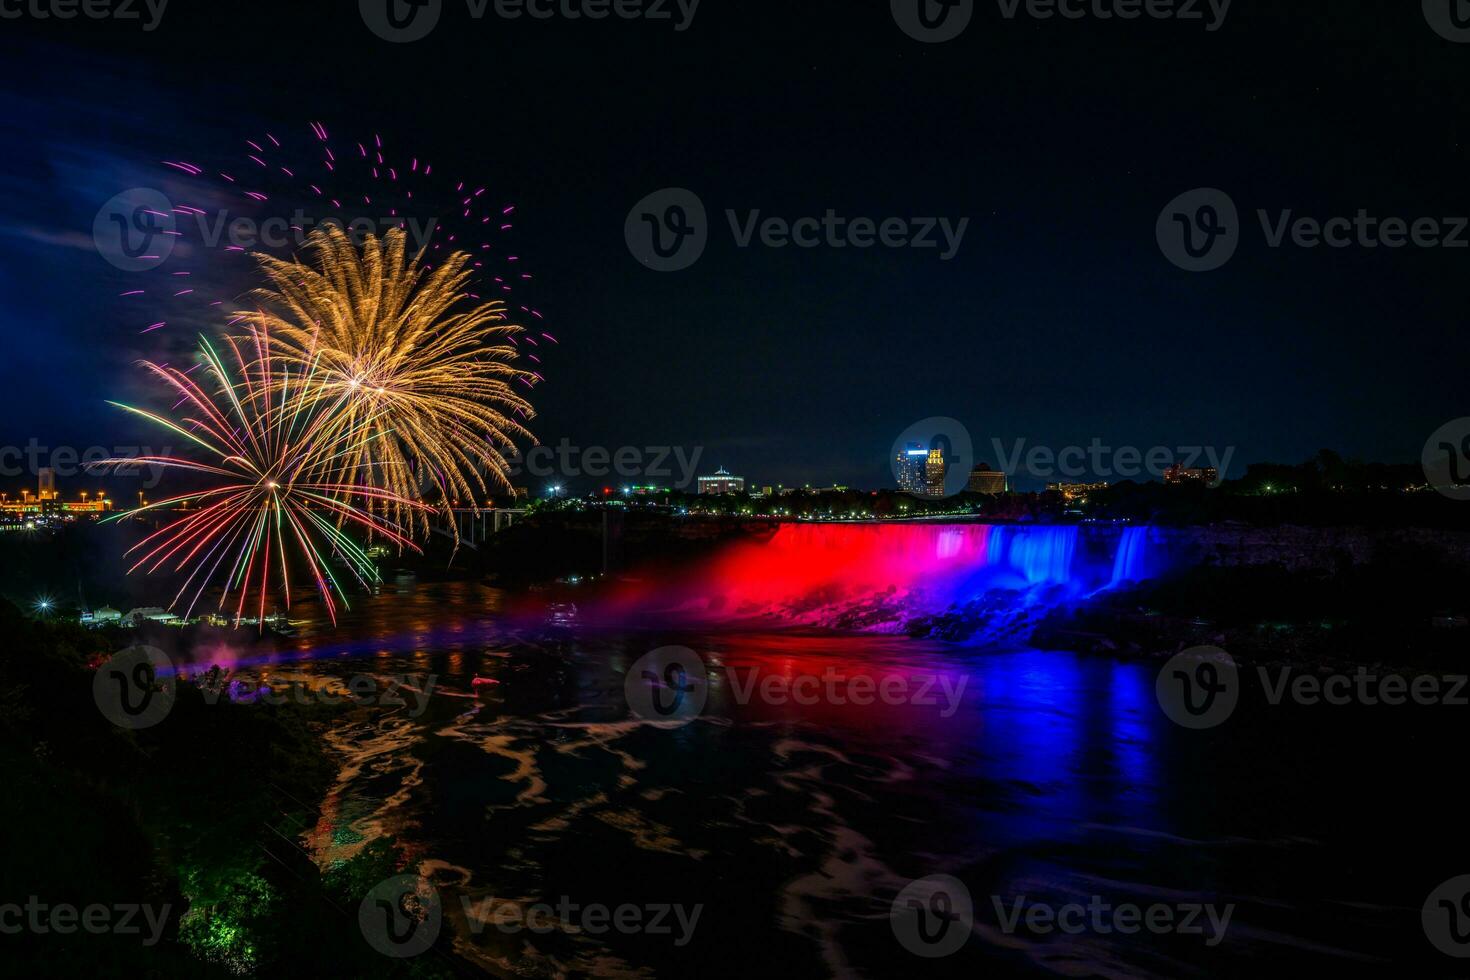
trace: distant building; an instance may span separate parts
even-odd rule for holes
[[[1091,494],[1108,489],[1109,484],[1105,482],[1098,483],[1053,483],[1047,485],[1047,491],[1059,493],[1065,502],[1070,504],[1085,500]]]
[[[159,607],[140,607],[134,609],[120,619],[124,625],[136,627],[147,621],[166,623],[175,622],[179,617]]]
[[[55,473],[53,468],[39,468],[38,495],[42,500],[57,497]]]
[[[28,516],[54,518],[81,515],[98,515],[112,511],[112,500],[99,492],[95,497],[83,492],[81,501],[63,501],[55,490],[42,490],[49,482],[54,488],[54,477],[51,470],[42,470],[39,492],[34,495],[24,490],[20,500],[11,500],[8,494],[0,493],[0,514],[16,518]]]
[[[743,493],[745,489],[745,481],[743,477],[733,476],[722,468],[711,476],[702,476],[698,478],[698,490],[700,495],[716,495],[732,493]]]
[[[80,617],[80,622],[85,625],[103,625],[111,623],[118,623],[122,618],[121,611],[108,607],[103,607],[92,611],[83,612]]]
[[[911,494],[923,494],[928,486],[928,479],[925,475],[925,465],[929,460],[929,450],[917,442],[910,442],[894,459],[894,474],[898,479],[898,488]]]
[[[1164,477],[1167,484],[1177,485],[1191,483],[1201,483],[1208,487],[1215,487],[1219,482],[1218,470],[1214,467],[1194,468],[1185,469],[1176,464],[1165,471]]]
[[[934,448],[928,452],[925,464],[925,476],[926,494],[935,497],[945,497],[945,480],[948,466],[942,449]]]
[[[981,463],[972,470],[969,481],[968,488],[969,492],[994,495],[1005,494],[1008,490],[1008,480],[1005,473],[994,470],[987,464]]]
[[[921,495],[927,491],[927,483],[926,468],[929,452],[921,443],[909,443],[899,453],[895,460],[895,470],[900,490]]]

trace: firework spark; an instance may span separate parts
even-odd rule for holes
[[[308,237],[309,263],[258,256],[270,287],[256,291],[257,309],[236,314],[237,321],[271,337],[274,357],[301,370],[313,365],[317,399],[343,405],[330,430],[341,442],[339,484],[369,479],[388,494],[383,507],[395,523],[429,527],[424,511],[406,506],[430,487],[438,488],[441,508],[486,500],[494,487],[510,488],[507,455],[528,432],[512,415],[531,419],[532,406],[511,387],[518,380],[529,387],[540,375],[513,366],[519,350],[501,342],[523,330],[509,321],[503,303],[478,300],[464,290],[471,275],[469,255],[454,251],[430,271],[423,263],[423,254],[409,256],[403,231],[391,228],[382,239],[367,235],[360,248],[339,227],[327,226]]]
[[[225,611],[232,595],[239,595],[233,611],[237,625],[253,593],[263,623],[268,595],[280,593],[289,609],[292,565],[306,568],[334,623],[338,600],[347,601],[332,564],[341,564],[365,587],[380,579],[373,561],[347,531],[354,529],[412,548],[398,524],[375,516],[353,501],[379,502],[403,512],[419,506],[386,490],[342,481],[345,457],[360,451],[359,432],[338,422],[344,404],[321,399],[314,357],[299,366],[278,362],[267,334],[257,331],[244,341],[227,339],[228,361],[201,337],[202,384],[189,377],[194,371],[144,361],[143,366],[175,396],[174,418],[112,402],[183,437],[209,454],[208,463],[177,456],[104,460],[97,467],[152,464],[209,478],[210,488],[165,499],[115,516],[119,519],[156,511],[180,511],[184,515],[156,530],[127,553],[142,555],[129,571],[189,573],[170,607],[174,609],[193,588],[185,616],[190,616],[211,582],[223,586],[218,609]],[[363,415],[359,424],[370,427],[378,420]]]
[[[161,160],[168,173],[158,207],[143,210],[152,231],[147,247],[158,250],[157,267],[146,273],[146,287],[128,291],[127,315],[138,332],[212,320],[220,307],[235,297],[251,263],[232,261],[263,249],[282,256],[281,249],[299,245],[309,229],[333,222],[348,227],[363,221],[380,230],[395,226],[411,232],[432,263],[453,251],[471,252],[476,290],[511,302],[513,294],[533,281],[510,242],[516,205],[497,199],[485,184],[451,177],[415,153],[392,150],[378,133],[359,140],[337,134],[335,143],[324,123],[310,122],[309,137],[294,127],[280,135],[260,131],[215,161]],[[516,305],[522,314],[544,321],[544,314],[521,297]],[[172,284],[174,276],[194,276],[190,291]],[[241,237],[233,230],[243,218]]]

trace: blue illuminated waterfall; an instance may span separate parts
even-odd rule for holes
[[[769,539],[732,544],[711,560],[656,582],[647,578],[620,597],[617,612],[634,615],[651,613],[704,623],[758,620],[862,630],[901,631],[917,620],[962,619],[982,614],[989,620],[1033,620],[1065,602],[1085,600],[1100,593],[1155,576],[1163,563],[1148,527],[895,523],[849,524],[795,523],[781,525]]]

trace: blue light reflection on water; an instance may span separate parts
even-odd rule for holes
[[[1283,738],[1278,715],[1242,719],[1216,738],[1171,726],[1153,702],[1153,665],[1039,650],[992,652],[892,637],[778,634],[557,631],[512,635],[497,613],[499,597],[477,585],[442,585],[371,601],[338,629],[305,629],[292,656],[330,654],[291,669],[336,675],[358,670],[435,672],[440,682],[424,718],[357,719],[332,735],[345,767],[311,839],[325,861],[382,834],[464,876],[467,890],[594,897],[625,894],[628,868],[658,896],[709,901],[711,932],[683,953],[610,937],[608,955],[675,974],[712,956],[750,968],[770,949],[818,975],[823,968],[817,925],[837,928],[844,953],[879,976],[893,966],[881,901],[903,880],[937,872],[957,873],[985,904],[990,894],[1156,900],[1161,896],[1240,900],[1239,936],[1218,953],[1229,972],[1254,952],[1304,959],[1327,949],[1385,949],[1404,938],[1374,921],[1374,906],[1343,907],[1341,900],[1398,900],[1422,884],[1360,849],[1369,827],[1338,830],[1361,760],[1393,745],[1336,715],[1313,717],[1333,725],[1331,737],[1305,725]],[[673,732],[629,723],[621,683],[633,659],[664,642],[680,642],[715,658],[724,677],[755,669],[788,677],[803,671],[966,678],[964,700],[948,719],[935,709],[738,705],[725,685],[710,717]],[[1183,976],[1192,969],[1147,937],[1108,936],[1054,951],[1104,975]],[[962,975],[1009,953],[979,941],[938,975]],[[496,676],[503,684],[476,694],[469,682],[474,675]],[[1402,796],[1429,785],[1403,766]],[[1299,773],[1333,773],[1295,790]],[[1249,768],[1222,766],[1238,756]]]

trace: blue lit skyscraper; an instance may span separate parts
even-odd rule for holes
[[[929,453],[928,449],[920,443],[911,442],[900,452],[895,462],[895,471],[898,477],[899,489],[911,493],[922,494],[927,492],[927,476],[926,469]]]

